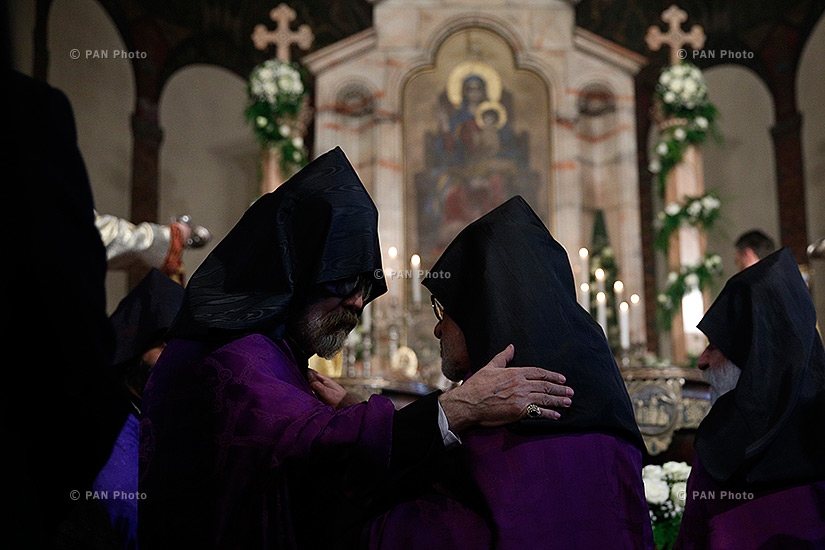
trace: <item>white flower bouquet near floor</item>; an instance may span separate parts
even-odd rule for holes
[[[652,525],[654,540],[657,550],[670,550],[673,545],[678,534],[686,498],[686,484],[692,468],[684,462],[669,461],[662,465],[649,465],[644,467],[642,472],[646,499],[648,504]]]

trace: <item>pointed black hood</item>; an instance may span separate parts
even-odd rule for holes
[[[601,328],[576,301],[575,284],[566,251],[552,236],[536,214],[522,197],[516,196],[466,227],[451,243],[431,270],[439,278],[428,278],[422,283],[441,303],[463,332],[474,370],[481,368],[495,355],[511,343],[515,345],[515,356],[510,366],[537,366],[563,374],[576,393],[571,408],[562,411],[560,420],[523,420],[518,429],[548,432],[599,432],[616,434],[644,449],[626,387]]]
[[[149,272],[120,302],[110,318],[116,337],[116,348],[113,364],[118,365],[143,355],[154,343],[163,338],[174,320],[183,300],[184,288],[157,268],[152,268]]]
[[[697,326],[721,352],[742,370],[736,389],[719,398],[699,427],[695,440],[695,446],[704,467],[713,478],[721,482],[736,477],[754,484],[790,484],[815,479],[825,479],[825,354],[821,338],[816,328],[816,314],[811,296],[790,250],[786,246],[730,278]]]
[[[300,307],[309,288],[315,284],[337,280],[360,274],[367,276],[373,281],[371,300],[387,291],[385,281],[374,274],[382,267],[378,235],[377,208],[342,150],[337,147],[314,160],[274,191],[260,197],[247,210],[239,221],[193,274],[187,286],[183,307],[172,329],[173,336],[196,339],[212,336],[233,338],[252,333],[262,333],[276,340],[283,337],[287,318],[293,308]]]

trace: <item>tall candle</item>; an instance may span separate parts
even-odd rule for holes
[[[623,300],[624,283],[621,280],[616,280],[613,285],[615,300],[615,304],[620,304]]]
[[[580,305],[590,314],[590,287],[589,283],[585,282],[580,285]]]
[[[578,253],[580,258],[580,270],[581,268],[580,280],[584,283],[589,283],[589,252],[587,248],[581,247]]]
[[[629,316],[629,307],[627,302],[621,301],[619,308],[619,318],[618,316],[619,323],[620,341],[621,349],[625,350],[629,349],[630,345]]]
[[[597,268],[594,273],[597,283],[597,292],[605,292],[605,278],[606,276],[605,271],[601,268]]]
[[[604,331],[605,335],[607,335],[607,324],[606,301],[606,295],[604,291],[598,292],[596,297],[597,305],[597,321]]]
[[[641,333],[640,313],[640,296],[635,293],[630,295],[631,311],[631,325],[632,333],[636,342],[642,342],[643,340]]]
[[[412,292],[413,302],[416,306],[421,304],[421,299],[420,267],[421,260],[419,254],[413,254],[410,261],[412,272]]]
[[[398,286],[395,282],[390,279],[394,279],[398,276],[396,262],[398,254],[398,249],[394,246],[389,246],[388,253],[390,259],[387,266],[384,270],[385,283],[387,284],[390,296],[393,298],[396,304],[400,301]]]

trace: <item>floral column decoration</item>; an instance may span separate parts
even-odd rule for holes
[[[310,115],[309,97],[300,69],[296,64],[276,59],[270,59],[255,67],[249,76],[248,87],[249,103],[244,113],[263,149],[263,191],[268,192],[273,190],[288,177],[307,164],[307,154],[303,138]]]
[[[657,176],[659,196],[665,204],[663,211],[658,214],[655,246],[668,256],[673,236],[681,227],[691,226],[698,229],[703,234],[710,229],[718,218],[721,205],[720,198],[711,190],[700,196],[684,196],[676,200],[666,200],[666,188],[669,174],[684,160],[690,149],[705,143],[710,136],[719,138],[715,125],[717,110],[708,98],[707,87],[699,68],[689,63],[684,62],[665,67],[658,80],[654,94],[654,118],[658,121],[660,132],[659,141],[654,147],[649,167],[650,172]],[[658,296],[660,319],[666,329],[670,329],[673,317],[679,310],[682,299],[687,293],[696,290],[705,291],[721,273],[721,259],[718,254],[707,252],[698,264],[671,266],[667,278],[667,286]]]

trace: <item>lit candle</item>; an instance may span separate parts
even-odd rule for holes
[[[607,334],[607,323],[606,300],[606,295],[604,291],[599,291],[596,296],[597,306],[597,319],[598,323],[602,328],[606,336]]]
[[[629,349],[630,345],[629,316],[629,306],[627,302],[621,301],[619,308],[619,323],[620,341],[621,349],[625,350]]]
[[[421,260],[419,254],[412,254],[410,262],[412,268],[413,276],[412,289],[413,303],[416,305],[420,305],[421,301],[420,267]]]
[[[631,309],[631,322],[632,332],[635,338],[635,341],[639,342],[643,341],[641,334],[640,314],[639,310],[640,298],[638,294],[635,293],[630,295]]]
[[[385,282],[387,284],[390,295],[394,300],[399,301],[397,285],[390,281],[390,279],[394,279],[397,275],[396,263],[396,259],[398,255],[398,249],[394,246],[390,246],[388,249],[388,255],[390,259],[388,266],[384,271]]]
[[[594,273],[597,283],[597,292],[605,292],[605,279],[606,275],[604,269],[600,268],[597,268]]]
[[[587,248],[581,247],[578,253],[580,258],[581,273],[580,278],[583,283],[589,283],[589,252]]]
[[[624,285],[621,280],[616,280],[613,286],[615,298],[615,303],[620,304],[623,300],[623,295]]]
[[[585,282],[580,285],[581,294],[580,292],[580,305],[590,314],[590,287],[589,283]]]

